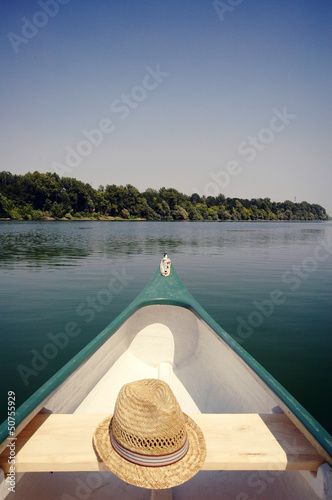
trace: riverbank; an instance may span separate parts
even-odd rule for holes
[[[37,221],[41,222],[46,221],[69,221],[67,222],[74,221],[145,221],[145,218],[125,218],[109,216],[87,217],[74,217],[76,216],[70,217],[56,218],[49,216],[45,216],[39,219],[27,218],[18,218],[14,219],[8,218],[0,218],[0,222],[3,221],[18,221],[22,222],[27,221]]]
[[[113,222],[117,221],[122,222],[131,222],[135,221],[140,222],[177,222],[186,223],[204,222],[211,223],[215,222],[224,223],[256,223],[258,222],[267,224],[272,222],[276,224],[287,223],[321,223],[328,222],[332,219],[322,220],[303,220],[299,219],[285,220],[268,220],[262,219],[240,220],[231,220],[227,219],[221,220],[211,220],[209,219],[196,221],[194,220],[183,220],[159,221],[149,220],[145,218],[125,218],[109,216],[102,216],[100,217],[82,217],[62,218],[44,217],[41,219],[28,219],[22,218],[16,219],[4,218],[0,218],[0,222],[37,222],[60,221],[66,222],[89,221],[109,221]]]
[[[272,221],[301,221],[327,220],[331,219],[322,206],[303,201],[299,203],[288,200],[277,202],[266,197],[247,199],[226,197],[222,194],[215,196],[201,196],[197,193],[187,195],[178,191],[174,188],[147,189],[142,193],[134,186],[129,184],[125,186],[107,185],[95,189],[90,185],[73,178],[60,178],[57,174],[36,172],[23,175],[13,175],[9,172],[0,172],[0,217],[12,220],[86,220],[124,220],[181,221],[253,221],[257,220]]]

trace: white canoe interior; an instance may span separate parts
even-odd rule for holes
[[[125,383],[144,378],[159,378],[169,383],[184,412],[191,415],[212,414],[225,414],[228,419],[228,429],[241,429],[248,433],[255,429],[257,414],[269,414],[282,413],[278,399],[260,378],[251,369],[202,319],[186,308],[168,305],[149,305],[138,310],[89,358],[45,401],[43,411],[55,414],[76,414],[78,418],[72,424],[77,436],[77,422],[92,422],[92,432],[88,440],[93,438],[94,415],[106,415],[112,413],[119,390]],[[111,472],[91,468],[84,472],[73,468],[72,472],[37,472],[29,472],[22,475],[16,487],[16,492],[9,494],[8,498],[42,500],[83,498],[100,499],[150,498],[223,499],[245,500],[264,499],[314,500],[328,497],[329,468],[326,464],[319,466],[318,472],[282,470],[288,468],[285,450],[279,446],[279,460],[264,470],[256,470],[254,465],[237,467],[244,470],[203,470],[188,482],[171,490],[154,492],[129,485],[119,479]],[[299,448],[307,446],[302,435],[294,434],[293,443]],[[213,433],[219,424],[210,419],[204,424],[213,438]],[[259,457],[243,457],[244,451],[240,449],[236,452],[242,457],[242,462],[259,462]],[[253,433],[253,440],[265,439],[263,435]],[[317,461],[317,454],[314,449],[310,459]],[[231,435],[226,433],[225,443],[232,440]],[[1,493],[5,496],[5,484],[3,480]],[[255,414],[246,419],[244,414]]]

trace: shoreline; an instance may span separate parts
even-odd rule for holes
[[[64,222],[87,221],[109,221],[113,222],[118,221],[147,221],[144,218],[126,219],[119,217],[115,217],[109,216],[111,217],[101,217],[96,218],[94,217],[90,218],[86,217],[78,218],[72,217],[74,218],[61,218],[45,217],[41,219],[26,219],[22,218],[16,219],[4,218],[0,218],[0,223],[1,221],[22,222],[37,222],[60,221]]]
[[[86,221],[99,222],[151,222],[163,222],[186,223],[194,223],[199,222],[214,223],[212,222],[225,223],[237,222],[248,223],[256,222],[265,223],[293,223],[297,222],[306,223],[314,223],[330,222],[332,219],[307,219],[303,220],[299,219],[287,220],[264,220],[260,219],[244,220],[236,219],[238,220],[231,220],[227,219],[223,220],[157,220],[148,220],[144,218],[140,218],[126,219],[118,217],[89,218],[70,218],[72,219],[64,218],[58,219],[50,217],[47,217],[42,219],[32,219],[28,220],[23,218],[18,219],[0,218],[0,222],[73,222],[82,222]]]

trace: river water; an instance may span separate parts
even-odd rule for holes
[[[17,222],[0,222],[0,269],[1,359],[0,372],[1,422],[6,418],[7,391],[15,391],[19,405],[118,315],[136,296],[148,282],[158,267],[163,252],[167,251],[180,278],[192,294],[219,324],[285,386],[328,431],[332,431],[329,407],[332,351],[332,222],[224,222],[141,222],[77,221]],[[61,348],[50,347],[54,335],[66,332],[66,328],[73,328]],[[112,278],[120,291],[111,297],[105,292]]]

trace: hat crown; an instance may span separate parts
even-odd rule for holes
[[[118,396],[111,425],[113,436],[120,445],[129,450],[144,455],[164,455],[172,453],[178,450],[185,444],[187,437],[184,415],[176,399],[169,386],[165,382],[155,379],[146,379],[127,384],[122,387]]]

